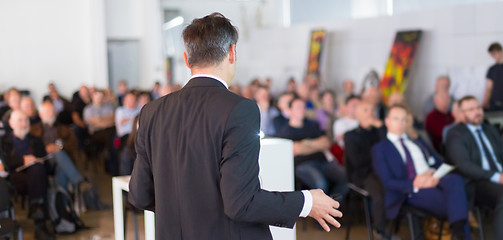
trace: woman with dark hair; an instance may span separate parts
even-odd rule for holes
[[[132,171],[135,159],[136,159],[135,142],[136,135],[138,127],[138,121],[139,115],[137,115],[134,119],[131,132],[128,137],[126,143],[125,147],[121,150],[120,156],[119,169],[119,175],[130,175]]]

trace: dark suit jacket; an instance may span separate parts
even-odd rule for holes
[[[413,191],[413,180],[408,179],[407,169],[399,152],[390,140],[386,138],[377,143],[372,149],[372,159],[374,171],[381,181],[385,189],[385,200],[386,214],[387,218],[392,219],[396,218],[402,205],[407,198]],[[435,160],[434,164],[426,163],[436,169],[443,162],[423,140],[419,139],[413,141],[419,145],[427,160],[429,156],[433,156]]]
[[[156,239],[272,239],[268,224],[284,227],[293,227],[303,207],[304,199],[302,192],[283,193],[261,190],[258,177],[259,169],[258,165],[260,117],[258,107],[254,102],[229,92],[219,81],[209,78],[199,77],[193,79],[182,89],[150,103],[143,108],[140,114],[136,145],[137,157],[131,177],[129,199],[134,206],[144,209],[155,209],[156,217]]]
[[[1,138],[0,147],[0,158],[3,160],[4,166],[9,173],[14,173],[16,168],[24,165],[24,160],[22,156],[15,155],[14,150],[14,144],[12,136],[12,132],[7,134]],[[41,158],[47,155],[46,151],[45,146],[40,138],[30,135],[26,135],[29,139],[31,150],[32,148],[32,154],[36,157]]]
[[[446,160],[450,163],[456,166],[456,171],[470,180],[489,180],[494,175],[495,171],[486,170],[482,169],[481,154],[475,139],[471,132],[465,124],[460,123],[449,130],[447,136],[445,145],[446,151]],[[503,166],[502,160],[503,158],[503,141],[497,130],[492,125],[483,124],[482,127],[484,133],[490,142],[495,155],[501,165]]]

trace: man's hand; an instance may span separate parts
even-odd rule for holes
[[[413,184],[414,188],[420,189],[425,188],[429,188],[436,187],[438,184],[440,179],[436,177],[433,177],[434,172],[435,171],[431,169],[429,170],[428,170],[422,174],[418,175],[414,178]]]
[[[37,162],[37,158],[35,156],[31,155],[26,155],[22,158],[24,158],[24,164],[25,166],[35,163],[33,162]]]
[[[314,190],[310,190],[313,200],[313,205],[309,215],[311,217],[318,221],[325,231],[329,232],[331,227],[326,223],[329,223],[337,228],[341,226],[339,222],[334,218],[336,217],[340,218],[343,214],[338,209],[340,205],[339,203],[328,196],[320,189],[316,189]]]
[[[47,144],[46,147],[46,152],[50,154],[51,153],[57,152],[61,150],[59,146],[53,143],[49,143],[51,144]]]

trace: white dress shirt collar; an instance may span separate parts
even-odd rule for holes
[[[408,138],[406,134],[405,133],[401,135],[397,135],[393,133],[388,132],[387,134],[387,138],[392,142],[394,142],[399,141],[402,137],[405,140],[409,139]]]
[[[228,84],[223,80],[218,77],[214,76],[215,75],[203,74],[194,74],[196,75],[192,75],[191,79],[198,77],[201,77],[212,78],[219,81],[220,82],[228,89]]]

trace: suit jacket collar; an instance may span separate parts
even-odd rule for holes
[[[204,87],[205,86],[212,86],[221,85],[227,89],[228,89],[228,87],[227,83],[223,80],[215,76],[206,74],[195,74],[197,75],[193,75],[187,84],[188,85],[192,86],[191,82],[194,82],[193,80],[198,79],[205,79],[210,80],[218,84],[212,84],[208,82],[204,81],[204,83],[201,81],[199,80],[194,81],[199,84],[195,84],[201,86],[202,83]]]

